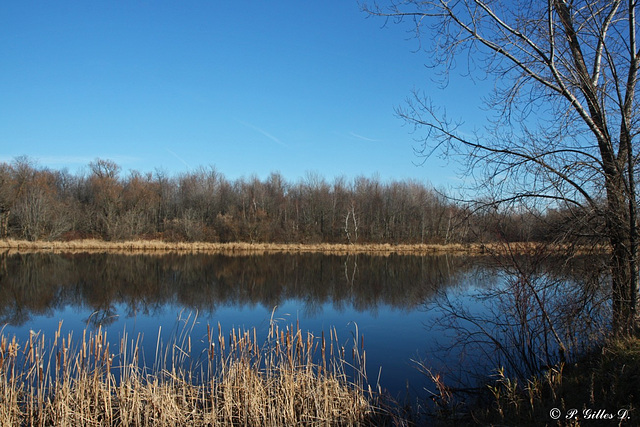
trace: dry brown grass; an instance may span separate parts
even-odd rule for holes
[[[218,334],[208,327],[207,350],[197,357],[191,353],[191,332],[188,327],[166,346],[162,346],[159,333],[154,367],[149,369],[141,363],[141,336],[131,340],[125,335],[121,338],[118,350],[114,355],[107,340],[107,332],[100,329],[94,332],[85,330],[80,339],[62,335],[59,328],[49,343],[41,333],[32,333],[26,342],[20,344],[15,337],[0,336],[0,425],[107,425],[130,426],[165,425],[252,425],[269,426],[296,425],[359,425],[366,422],[373,413],[371,390],[365,391],[363,375],[364,353],[356,341],[352,351],[355,363],[346,363],[345,351],[332,330],[328,341],[290,326],[283,328],[272,322],[268,337],[263,345],[258,345],[255,330],[234,330],[226,337],[218,324]],[[353,369],[356,380],[348,381],[346,371]]]
[[[80,252],[151,253],[175,252],[186,253],[220,253],[232,255],[279,253],[314,253],[337,254],[354,254],[361,253],[382,255],[397,254],[426,255],[435,254],[474,255],[502,253],[509,251],[524,253],[535,250],[538,244],[534,243],[512,243],[507,246],[503,243],[439,244],[297,244],[251,243],[238,242],[232,243],[191,242],[168,242],[157,240],[143,240],[115,242],[91,239],[64,241],[31,241],[8,239],[0,240],[0,249],[5,249],[10,252],[26,253],[31,252]]]
[[[605,345],[582,357],[577,362],[565,365],[560,364],[521,383],[505,376],[503,368],[498,370],[495,383],[488,386],[491,395],[490,404],[474,408],[475,422],[479,425],[508,425],[529,426],[548,425],[571,426],[612,425],[638,425],[638,409],[640,402],[638,387],[640,380],[640,338],[636,337],[609,340]],[[560,419],[553,419],[550,412],[553,407],[560,415]]]

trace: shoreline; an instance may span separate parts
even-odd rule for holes
[[[15,253],[47,252],[52,253],[129,253],[133,254],[150,253],[154,254],[171,253],[202,253],[243,255],[247,254],[296,253],[315,253],[345,255],[356,254],[383,255],[490,255],[512,253],[524,254],[533,253],[545,247],[544,243],[525,242],[509,243],[425,244],[338,244],[322,243],[318,244],[296,243],[252,243],[240,242],[224,243],[202,242],[169,242],[157,240],[109,241],[94,239],[88,239],[64,241],[32,241],[9,239],[1,239],[0,244],[0,251]],[[559,251],[566,250],[567,246],[553,244],[549,246]]]

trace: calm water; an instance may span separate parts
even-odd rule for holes
[[[30,254],[6,255],[0,257],[0,324],[5,324],[4,334],[27,338],[30,330],[45,332],[45,337],[52,337],[61,320],[65,331],[81,331],[85,328],[105,327],[115,344],[125,330],[131,337],[141,332],[147,351],[147,364],[151,366],[159,329],[163,330],[161,339],[166,342],[184,318],[197,316],[191,339],[195,345],[205,337],[207,324],[229,331],[233,328],[257,328],[259,333],[266,334],[271,317],[285,325],[299,322],[301,329],[311,331],[317,336],[335,326],[341,342],[352,342],[356,331],[364,337],[369,381],[374,385],[379,381],[382,388],[401,398],[408,392],[412,395],[424,395],[434,387],[417,368],[416,360],[437,371],[448,369],[453,374],[467,363],[460,349],[443,354],[441,347],[453,343],[459,335],[432,326],[447,311],[436,301],[455,301],[476,312],[488,311],[472,294],[501,280],[501,274],[487,268],[481,259],[445,256],[335,256],[318,254],[238,256],[207,255]]]

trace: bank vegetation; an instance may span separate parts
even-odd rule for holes
[[[542,245],[534,242],[511,242],[507,244],[503,242],[477,243],[424,244],[380,244],[298,243],[194,242],[171,242],[156,240],[107,241],[96,239],[82,239],[63,241],[48,241],[42,240],[34,241],[10,239],[0,240],[0,249],[9,254],[16,253],[48,252],[55,253],[122,253],[126,254],[201,253],[212,253],[230,255],[255,255],[279,253],[297,254],[304,253],[318,253],[332,255],[366,254],[387,256],[392,254],[411,255],[495,255],[513,252],[522,254],[533,253]],[[585,252],[593,253],[607,251],[605,246],[589,246],[581,247],[565,244],[556,244],[552,246],[559,254],[570,250],[574,253]]]
[[[310,245],[394,245],[394,251],[402,250],[401,245],[424,245],[417,252],[432,252],[437,245],[484,243],[495,241],[549,241],[560,236],[571,216],[559,209],[547,209],[543,212],[510,208],[498,210],[484,206],[455,202],[443,192],[419,181],[383,181],[376,177],[336,178],[332,183],[314,173],[296,182],[289,182],[275,172],[264,180],[254,177],[229,180],[213,167],[205,167],[171,176],[164,172],[143,173],[136,171],[124,172],[114,161],[98,159],[90,163],[84,172],[72,173],[40,167],[29,158],[20,157],[9,163],[0,163],[0,239],[9,239],[46,242],[85,240],[84,246],[97,247],[96,240],[114,242],[149,240],[147,248],[185,242]],[[339,246],[335,246],[330,250],[345,251]],[[141,244],[125,243],[130,248]]]
[[[353,425],[372,424],[379,415],[372,403],[373,391],[365,386],[364,369],[365,355],[356,337],[352,348],[345,349],[332,330],[328,336],[316,337],[291,325],[282,327],[273,321],[265,342],[260,342],[255,330],[234,329],[227,335],[220,326],[208,328],[205,350],[201,355],[191,351],[191,332],[196,319],[187,318],[170,341],[163,346],[159,332],[154,365],[144,365],[141,337],[122,336],[118,348],[111,348],[105,329],[86,330],[79,336],[61,333],[60,327],[53,338],[34,332],[23,342],[0,333],[0,425],[111,425],[134,426],[159,425],[254,425],[271,426],[294,425]]]

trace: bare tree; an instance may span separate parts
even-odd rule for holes
[[[121,168],[113,160],[97,159],[88,165],[91,170],[91,174],[88,181],[90,186],[93,215],[93,220],[96,224],[95,228],[105,239],[110,240],[119,237],[120,220],[122,200],[122,187],[118,177]]]
[[[344,229],[347,239],[348,243],[351,244],[357,243],[358,237],[358,225],[356,213],[356,204],[352,201],[349,209],[345,217],[345,225]],[[353,233],[353,239],[352,239],[350,231],[351,229]],[[353,226],[350,225],[350,219],[352,220]]]
[[[0,166],[0,238],[7,238],[9,234],[9,218],[11,214],[11,209],[15,200],[15,192],[13,188],[13,172],[11,166],[3,162]]]
[[[636,190],[638,117],[637,78],[640,59],[636,41],[637,25],[636,18],[637,0],[553,0],[532,2],[485,0],[391,1],[388,6],[362,6],[368,13],[410,22],[429,53],[430,65],[441,71],[444,84],[457,62],[467,60],[469,74],[495,78],[495,89],[487,103],[495,113],[491,125],[470,134],[462,132],[460,124],[452,121],[426,97],[416,92],[398,113],[403,118],[426,132],[417,148],[420,155],[427,156],[439,151],[445,155],[463,155],[471,176],[483,171],[481,181],[498,202],[534,200],[570,209],[578,215],[583,211],[595,212],[606,221],[604,237],[610,244],[614,334],[630,334],[637,324],[638,276],[638,227]]]

